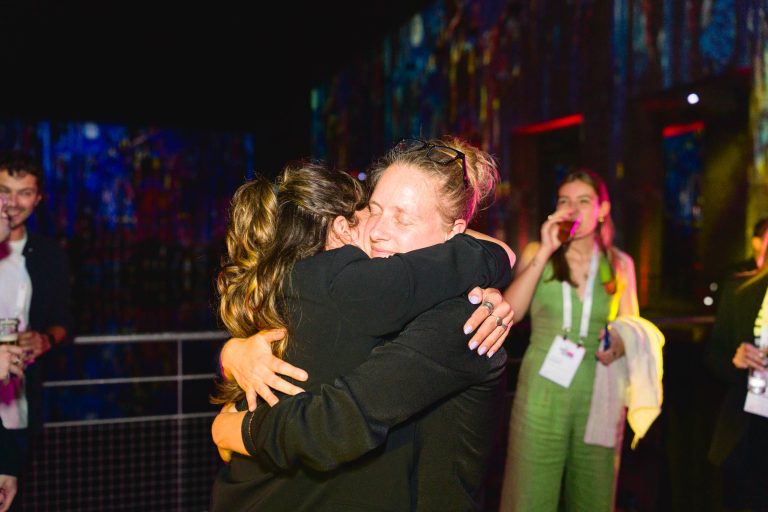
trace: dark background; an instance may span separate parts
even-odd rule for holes
[[[266,170],[279,169],[286,161],[309,155],[309,90],[333,74],[431,2],[420,0],[393,0],[386,2],[235,2],[207,3],[77,1],[60,3],[53,0],[10,2],[0,0],[0,64],[2,68],[0,116],[8,118],[111,122],[217,130],[226,129],[250,131],[256,134],[257,165]]]
[[[111,122],[213,130],[241,130],[255,133],[257,167],[271,173],[287,161],[310,154],[309,90],[364,54],[384,36],[430,3],[424,0],[291,2],[231,2],[207,3],[82,1],[31,0],[15,2],[0,0],[0,118]],[[720,392],[701,364],[706,328],[699,325],[666,325],[665,411],[636,452],[625,451],[619,488],[619,502],[628,510],[716,510],[719,484],[705,458]],[[131,407],[125,416],[166,412],[140,408],[144,404],[159,405],[157,388],[124,388],[94,393],[96,406],[74,393],[69,403],[59,395],[48,397],[58,405],[83,404],[69,414],[86,417],[103,402]],[[142,345],[135,355],[113,346],[107,359],[129,375],[143,375],[133,370],[137,366],[152,375],[164,370],[145,363],[151,359],[173,375],[177,353],[164,354],[160,348]],[[659,149],[645,141],[658,142],[649,127],[643,138],[632,132],[641,166],[661,171]],[[591,52],[598,73],[590,79],[599,86],[611,69],[598,60],[611,52]],[[216,358],[185,350],[188,357],[204,365],[190,370],[206,374]],[[86,432],[83,446],[123,446],[122,437],[103,441]],[[101,378],[95,369],[69,363],[75,357],[60,357],[66,369]],[[184,436],[209,449],[208,425],[202,421],[199,436]],[[58,489],[80,490],[40,471],[41,480]],[[628,209],[632,217],[648,208],[646,188],[636,187],[642,194],[641,208]],[[72,443],[61,443],[51,428],[52,446],[45,452],[53,454]],[[499,446],[496,475],[500,475],[505,450]],[[608,25],[591,22],[592,30],[601,35]],[[601,93],[591,105],[591,112],[600,110]],[[140,480],[122,476],[113,479],[121,484]],[[188,392],[188,396],[205,397],[207,390]],[[175,455],[156,450],[168,460],[176,461]],[[139,489],[123,499],[133,499],[142,493]],[[602,153],[604,144],[590,143]],[[111,468],[114,457],[104,457]],[[174,474],[160,465],[161,473]],[[659,114],[642,111],[648,118]],[[675,287],[658,279],[667,289]],[[173,409],[174,402],[160,403]],[[519,351],[525,345],[512,343]],[[96,477],[82,480],[98,483]]]

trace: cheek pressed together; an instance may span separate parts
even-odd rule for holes
[[[453,232],[450,225],[446,223],[438,207],[438,182],[411,166],[396,164],[387,169],[378,182],[370,199],[370,209],[371,213],[367,228],[370,238],[373,257],[387,257],[392,255],[426,247],[444,242],[452,236]]]

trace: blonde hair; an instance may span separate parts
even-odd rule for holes
[[[326,169],[323,165],[307,163],[297,167],[286,167],[275,186],[263,177],[242,185],[235,193],[230,205],[230,221],[226,235],[227,255],[218,274],[217,286],[220,297],[219,314],[222,321],[233,337],[247,337],[265,328],[290,328],[284,302],[285,281],[297,261],[321,252],[325,246],[332,222],[341,215],[353,226],[357,223],[355,212],[366,205],[362,185],[348,173]],[[218,394],[211,399],[215,404],[237,401],[243,398],[243,391],[235,382],[225,381],[218,384]],[[282,358],[288,346],[288,336],[273,345],[273,354]]]
[[[384,172],[392,165],[409,165],[418,169],[426,175],[438,180],[438,206],[444,219],[450,223],[458,219],[462,219],[469,223],[480,209],[490,203],[494,196],[496,186],[500,180],[496,162],[492,155],[456,137],[447,136],[442,138],[427,140],[424,148],[415,150],[399,144],[394,147],[383,157],[374,164],[369,173],[368,190],[372,192]],[[461,158],[446,164],[437,162],[430,158],[430,152],[440,152],[449,156],[456,155],[451,149],[463,153],[466,169],[466,185]]]

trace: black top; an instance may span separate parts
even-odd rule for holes
[[[70,275],[68,261],[65,253],[53,239],[28,231],[28,238],[23,251],[26,268],[30,276],[33,292],[30,306],[29,325],[30,329],[41,332],[53,326],[61,326],[71,333],[72,321],[70,305]]]
[[[419,416],[399,427],[396,434],[406,426],[416,426],[414,450],[415,460],[411,479],[412,509],[428,511],[441,510],[478,510],[482,479],[502,408],[506,355],[503,349],[490,359],[467,349],[468,337],[461,332],[464,321],[475,308],[465,300],[455,297],[416,317],[397,338],[374,349],[370,358],[351,373],[336,380],[333,385],[323,385],[319,392],[305,393],[281,400],[273,409],[265,407],[248,414],[243,423],[243,435],[248,451],[266,468],[289,469],[299,462],[319,470],[344,468],[343,462],[353,460],[387,440],[388,429],[421,412]],[[400,491],[392,483],[403,469],[390,466],[386,472],[387,492]],[[407,510],[401,505],[390,509]],[[381,504],[373,500],[368,506]]]
[[[342,374],[349,373],[368,357],[383,335],[400,330],[408,321],[447,298],[461,295],[474,286],[503,286],[510,276],[508,257],[499,246],[459,234],[447,243],[384,259],[370,259],[360,250],[351,246],[322,253],[298,263],[292,271],[288,296],[292,342],[286,355],[288,361],[308,370],[310,377],[305,389],[318,392],[322,384],[329,384]],[[367,444],[358,441],[370,429],[353,417],[346,417],[326,431],[328,422],[311,420],[311,441],[320,449],[330,450],[333,461],[329,463],[293,458],[285,464],[276,464],[269,460],[236,456],[217,478],[212,499],[212,510],[408,510],[411,506],[410,472],[414,463],[415,424],[409,424],[396,430],[386,439],[386,428]],[[423,321],[422,343],[429,344],[426,334],[432,324],[453,324],[464,345],[462,350],[478,361],[490,361],[469,351],[461,328],[475,307],[462,297],[455,302],[466,306],[450,311],[456,318],[446,318],[447,311],[440,308],[430,311]],[[385,358],[385,365],[373,365],[392,379],[393,374],[410,374],[400,361],[392,368],[391,359]],[[371,393],[391,397],[379,373],[367,376],[378,391]],[[350,448],[350,455],[337,461],[337,443]],[[352,463],[339,466],[339,462],[350,461],[384,442],[384,446]],[[383,414],[396,414],[395,423],[408,418],[383,406]],[[262,405],[256,410],[261,414],[270,410]],[[294,402],[283,397],[280,404]],[[501,353],[493,362],[500,361],[505,357]],[[436,401],[430,400],[414,412]]]
[[[70,303],[70,290],[71,286],[68,260],[64,252],[55,241],[47,237],[28,231],[28,238],[23,251],[25,266],[29,274],[32,287],[32,294],[29,315],[29,329],[39,332],[46,332],[51,326],[62,326],[71,336],[72,322]],[[25,391],[29,407],[29,425],[33,430],[42,427],[42,387],[43,377],[41,364],[39,361],[25,368]]]
[[[5,428],[0,421],[0,475],[17,475],[19,470],[20,462],[16,446],[15,441],[6,428]]]

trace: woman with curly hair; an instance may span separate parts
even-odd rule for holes
[[[213,426],[218,447],[254,456],[234,455],[214,486],[213,510],[258,506],[260,510],[335,510],[376,506],[383,510],[408,510],[414,497],[411,481],[417,450],[413,445],[419,425],[416,421],[393,427],[439,400],[478,384],[482,407],[496,407],[494,390],[500,389],[506,355],[496,345],[512,316],[508,306],[486,301],[475,318],[485,318],[492,309],[497,316],[488,323],[495,336],[484,346],[497,354],[492,357],[479,357],[468,350],[464,322],[470,313],[468,300],[457,298],[475,285],[501,287],[509,277],[510,255],[498,245],[463,235],[466,221],[461,215],[475,210],[463,204],[458,216],[449,221],[437,206],[437,179],[425,187],[423,177],[406,193],[408,205],[400,204],[393,220],[386,199],[370,198],[375,227],[365,228],[358,216],[365,199],[356,181],[348,175],[310,166],[286,170],[275,188],[265,181],[246,185],[234,196],[228,246],[231,260],[219,277],[222,319],[234,335],[242,337],[264,328],[287,327],[287,336],[276,341],[272,351],[284,361],[309,371],[306,388],[314,393],[325,393],[318,408],[310,393],[302,393],[306,401],[283,399],[273,410],[293,415],[292,405],[310,408],[287,422],[292,434],[263,426],[268,407],[258,407],[255,412],[223,412]],[[459,150],[435,145],[420,152],[447,179],[464,167],[428,152]],[[378,239],[386,239],[384,224],[397,224],[406,235],[400,248],[390,236],[388,258],[371,258],[353,242],[376,254],[385,250]],[[249,357],[233,356],[234,350],[225,347],[221,358],[225,376],[246,375]],[[440,370],[429,390],[418,389],[424,366]],[[407,325],[414,333],[406,344],[402,336],[373,350],[386,337],[398,334]],[[220,401],[241,398],[243,393],[232,381]],[[450,372],[435,364],[447,358],[449,353],[462,369]],[[257,437],[259,432],[279,434],[281,440],[266,447]],[[389,389],[405,382],[415,385],[409,397]],[[437,346],[441,352],[433,362],[422,358]],[[365,361],[369,371],[352,370]],[[287,416],[275,415],[266,420],[279,422]],[[243,341],[229,340],[227,347],[237,347]],[[464,188],[462,172],[453,176]]]

